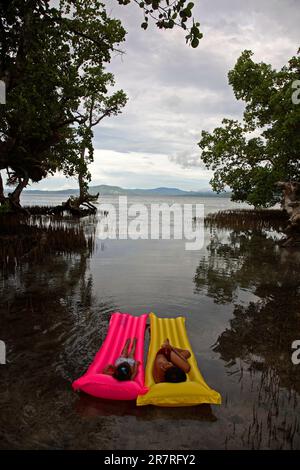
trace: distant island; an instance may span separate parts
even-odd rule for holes
[[[178,196],[201,197],[218,197],[227,198],[231,196],[231,193],[227,192],[218,194],[210,190],[189,191],[185,191],[177,188],[172,188],[162,187],[150,189],[130,189],[122,188],[117,186],[101,185],[96,186],[91,186],[89,190],[91,194],[109,195],[140,196],[165,196],[174,197]],[[45,190],[25,190],[24,193],[27,194],[60,194],[77,195],[79,191],[76,189],[66,189],[64,190],[57,190],[53,191]]]

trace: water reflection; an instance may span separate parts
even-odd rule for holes
[[[99,338],[104,339],[110,315],[116,308],[115,303],[103,302],[95,302],[92,292],[93,282],[88,270],[90,252],[86,251],[74,256],[53,256],[44,264],[36,264],[33,271],[28,265],[17,271],[14,277],[9,278],[3,286],[1,294],[0,314],[1,320],[1,339],[5,341],[7,346],[7,366],[1,367],[0,408],[1,421],[0,438],[2,448],[60,448],[68,445],[72,434],[72,407],[76,397],[71,391],[70,384],[79,371],[83,373],[99,346]]]
[[[0,288],[0,338],[6,342],[8,364],[0,369],[0,448],[124,449],[137,448],[159,449],[226,448],[300,448],[299,418],[299,371],[290,361],[290,345],[300,331],[299,253],[280,249],[274,242],[276,233],[264,231],[218,230],[206,232],[207,248],[198,253],[186,252],[181,241],[101,241],[91,250],[48,256],[34,265],[24,264],[13,275],[3,279]],[[136,407],[134,403],[105,401],[72,392],[71,382],[85,371],[106,335],[110,314],[118,309],[139,314],[151,309],[164,316],[187,315],[189,335],[202,372],[208,383],[222,393],[223,403],[221,407],[170,408]],[[95,221],[85,219],[85,230],[91,235],[95,230]]]
[[[252,417],[247,429],[240,436],[245,446],[256,449],[265,447],[278,448],[298,448],[300,439],[299,406],[300,380],[299,368],[291,362],[292,351],[291,346],[292,342],[299,337],[300,327],[300,252],[279,248],[271,235],[265,232],[233,231],[226,233],[226,238],[221,241],[213,236],[207,248],[209,256],[203,256],[196,271],[194,279],[196,293],[204,293],[213,298],[216,303],[234,303],[232,318],[224,332],[220,334],[213,348],[225,363],[227,374],[236,377],[242,392],[250,389],[255,398],[252,407]],[[237,437],[234,430],[226,439],[226,446]]]
[[[191,420],[213,422],[217,420],[213,413],[211,406],[206,404],[195,407],[190,407],[182,409],[170,408],[164,408],[162,414],[162,409],[155,406],[137,407],[134,401],[129,402],[123,401],[119,402],[99,399],[83,394],[81,394],[75,406],[76,411],[81,415],[85,417],[108,416],[117,416],[119,417],[128,415],[133,416],[142,421],[150,421],[163,418],[165,420]]]
[[[267,285],[275,290],[283,284],[289,286],[293,285],[300,286],[299,278],[300,270],[300,253],[280,248],[273,236],[265,232],[246,231],[242,232],[232,231],[223,235],[222,239],[213,237],[207,247],[209,256],[203,255],[194,277],[195,288],[196,292],[205,294],[213,298],[216,303],[229,303],[238,299],[241,288],[259,297],[264,296],[263,291]]]

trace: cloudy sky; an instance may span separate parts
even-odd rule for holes
[[[128,94],[129,102],[121,115],[103,120],[95,130],[95,160],[91,167],[93,185],[100,184],[117,185],[128,188],[148,188],[164,186],[193,190],[209,188],[210,173],[202,166],[197,145],[202,129],[210,130],[219,125],[223,117],[240,118],[243,110],[242,104],[236,101],[227,81],[227,73],[234,65],[243,49],[252,49],[255,60],[268,62],[277,68],[283,66],[299,47],[300,0],[195,0],[195,16],[201,23],[201,29],[204,35],[197,50],[185,45],[185,33],[179,29],[160,31],[153,25],[146,32],[139,27],[142,20],[141,10],[134,4],[124,7],[118,5],[116,0],[106,0],[107,8],[111,15],[120,19],[128,32],[126,40],[122,47],[126,54],[115,56],[108,68],[116,76],[116,89],[121,88]],[[32,189],[58,189],[76,187],[76,181],[57,175],[36,185],[32,185]]]

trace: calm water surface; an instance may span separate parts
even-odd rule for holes
[[[25,266],[12,277],[0,280],[0,338],[7,344],[7,364],[0,367],[0,448],[31,449],[225,449],[281,449],[300,448],[299,411],[300,367],[291,363],[291,343],[300,336],[300,254],[292,250],[281,249],[274,243],[275,233],[246,231],[240,232],[205,229],[205,246],[199,251],[185,251],[185,240],[97,240],[93,255],[55,256],[38,265]],[[139,315],[150,310],[162,316],[186,315],[188,333],[202,373],[210,386],[221,393],[223,402],[221,406],[166,409],[154,407],[137,407],[132,402],[111,402],[73,393],[71,382],[84,373],[106,335],[110,314],[117,310]],[[205,213],[237,206],[225,199],[162,198],[154,202],[205,202]],[[83,219],[87,230],[93,230],[95,223],[92,219]],[[25,195],[27,204],[42,203]],[[134,198],[134,202],[151,203],[149,199]],[[112,202],[113,198],[105,198],[105,202]],[[55,203],[48,199],[45,203]]]

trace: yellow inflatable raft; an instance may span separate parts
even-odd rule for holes
[[[151,336],[146,368],[145,375],[145,385],[149,388],[149,392],[144,395],[138,395],[137,402],[137,406],[150,405],[154,405],[167,407],[186,406],[191,406],[205,403],[212,404],[221,404],[221,395],[209,387],[204,380],[200,372],[187,335],[184,317],[170,318],[159,318],[153,313],[150,314],[150,332]],[[187,381],[182,383],[155,383],[152,374],[153,366],[156,355],[162,344],[167,337],[172,345],[172,346],[184,349],[188,349],[191,353],[189,360],[191,369],[187,377]]]

